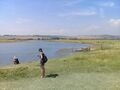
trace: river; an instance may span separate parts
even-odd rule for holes
[[[32,41],[15,42],[1,43],[0,44],[0,65],[3,65],[12,64],[12,58],[13,56],[17,56],[19,58],[20,62],[24,62],[29,61],[38,60],[38,56],[37,58],[38,53],[38,49],[41,48],[42,48],[44,52],[47,56],[48,58],[52,58],[61,57],[72,54],[72,52],[76,49],[80,49],[78,48],[89,46],[89,44],[72,43],[68,42],[52,42],[46,41],[36,40],[34,40]]]

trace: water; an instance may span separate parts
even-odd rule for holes
[[[28,41],[20,42],[4,43],[0,43],[0,65],[3,65],[12,64],[12,58],[13,56],[17,56],[19,58],[20,62],[24,62],[29,61],[38,60],[38,56],[37,58],[38,53],[38,49],[41,48],[42,48],[45,53],[46,54],[48,58],[60,57],[71,54],[73,50],[83,47],[89,46],[89,44],[72,43],[62,42],[55,42],[41,41],[37,40],[35,41]]]

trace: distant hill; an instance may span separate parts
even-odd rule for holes
[[[102,39],[111,40],[109,39],[116,40],[120,40],[120,35],[115,35],[117,36],[113,35],[87,35],[73,36],[66,36],[52,35],[2,35],[4,36],[0,36],[0,39],[15,40],[61,40],[59,39],[66,40],[72,40],[87,39],[94,39],[94,40],[98,39]]]
[[[79,36],[79,39],[120,39],[120,35],[82,35],[84,36]]]

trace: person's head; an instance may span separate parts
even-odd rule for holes
[[[43,52],[42,48],[39,48],[39,52]]]
[[[16,59],[18,57],[14,56],[13,55],[13,59]]]

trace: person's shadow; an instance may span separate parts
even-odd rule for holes
[[[58,74],[50,74],[45,76],[47,77],[45,78],[55,78],[59,76]]]

